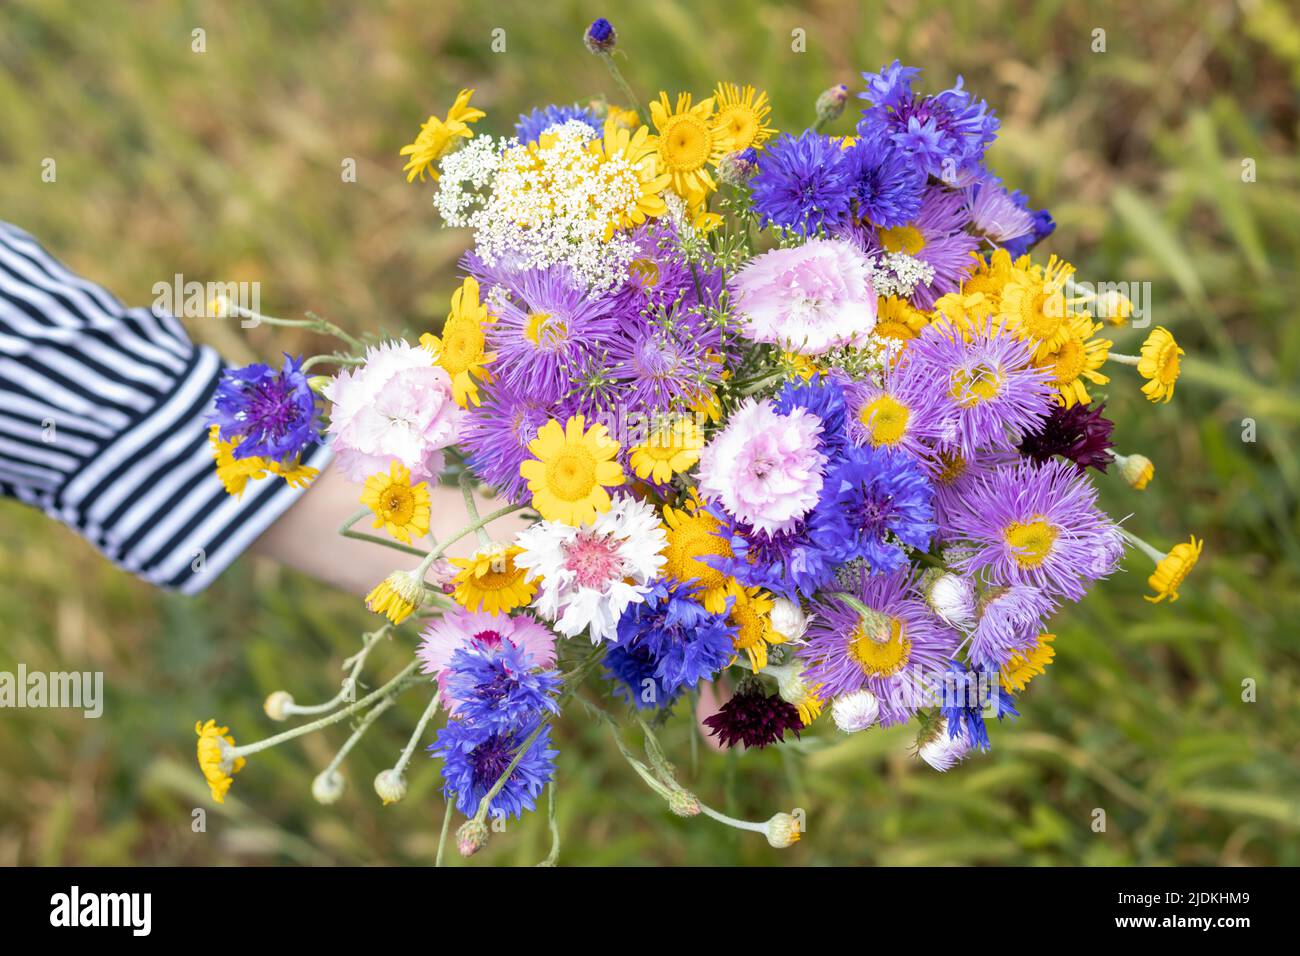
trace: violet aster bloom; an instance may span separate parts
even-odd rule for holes
[[[536,723],[505,731],[497,731],[460,720],[451,720],[438,733],[434,743],[428,748],[433,756],[443,760],[444,797],[454,797],[458,811],[467,816],[474,815],[482,799],[510,765],[536,728]],[[557,751],[550,748],[550,727],[545,725],[509,776],[502,789],[489,804],[489,812],[519,818],[526,811],[534,811],[537,798],[547,783],[553,778]]]
[[[974,230],[984,236],[995,245],[1005,246],[1009,242],[1032,235],[1035,225],[1034,216],[1005,189],[996,177],[989,175],[964,189],[966,207]]]
[[[957,291],[976,265],[971,253],[979,247],[979,239],[965,230],[970,221],[962,193],[932,185],[926,192],[917,218],[905,225],[886,229],[864,229],[854,226],[849,233],[870,256],[881,252],[904,253],[932,268],[935,274],[929,283],[918,283],[911,295],[911,304],[923,311],[929,311],[940,296]]]
[[[857,127],[858,135],[867,140],[889,140],[910,155],[929,175],[946,182],[954,182],[959,174],[980,163],[987,147],[996,137],[998,121],[984,100],[977,100],[963,88],[963,79],[959,76],[954,87],[932,96],[923,96],[912,92],[911,83],[920,71],[896,61],[876,73],[863,73],[867,91],[857,95],[873,105],[865,109]]]
[[[904,454],[866,447],[848,449],[843,459],[828,472],[822,497],[809,519],[813,540],[831,552],[839,563],[863,558],[874,574],[898,570],[906,561],[906,555],[899,544],[925,551],[935,530],[933,492],[916,462]]]
[[[232,452],[236,460],[256,456],[281,462],[299,454],[319,438],[316,411],[316,396],[312,391],[298,361],[285,353],[283,367],[278,371],[265,364],[258,363],[237,369],[225,369],[215,392],[214,407],[209,422],[218,425],[222,440],[242,439]]]
[[[592,297],[572,280],[566,266],[558,265],[545,269],[520,271],[510,276],[502,285],[494,287],[488,298],[489,308],[498,319],[487,327],[489,348],[498,355],[491,371],[507,384],[535,396],[555,400],[564,396],[585,360],[618,327],[612,300]]]
[[[932,322],[910,345],[906,356],[907,374],[929,381],[941,399],[946,417],[952,424],[951,432],[940,445],[968,457],[983,448],[1014,449],[1024,436],[1039,431],[1055,404],[1051,370],[1032,365],[1032,344],[1012,337],[987,321],[961,329],[948,322]]]
[[[852,171],[852,190],[856,216],[879,228],[905,225],[919,215],[926,186],[926,175],[923,169],[904,152],[887,141],[859,139],[847,152]]]
[[[977,608],[978,618],[971,636],[968,654],[969,661],[995,672],[1006,664],[1014,652],[1023,651],[1035,644],[1046,620],[1056,610],[1056,603],[1041,590],[1028,585],[1014,585],[1010,587],[994,587],[981,597]]]
[[[573,120],[579,121],[591,128],[593,137],[603,135],[603,126],[591,110],[575,105],[550,105],[543,108],[535,108],[530,114],[521,114],[516,125],[516,135],[521,143],[526,145],[538,141],[542,133],[554,126]]]
[[[629,307],[620,311],[658,311],[668,309],[680,303],[686,305],[715,305],[722,281],[718,271],[697,265],[694,273],[681,251],[679,239],[671,223],[660,220],[647,222],[626,233],[635,249],[629,267],[629,278],[612,298],[627,301]],[[696,291],[695,278],[699,279],[706,300],[701,304]]]
[[[940,621],[923,601],[910,570],[905,568],[886,575],[869,575],[862,569],[850,594],[870,612],[866,615],[833,595],[815,602],[801,657],[810,662],[802,677],[812,685],[820,685],[819,695],[831,698],[866,688],[879,700],[882,727],[908,721],[918,709],[931,705],[936,678],[941,675],[959,645],[959,635]]]
[[[1002,451],[981,451],[969,457],[951,450],[940,450],[921,462],[935,492],[936,541],[946,543],[951,541],[952,535],[950,516],[979,481],[990,476],[1001,466],[1015,464],[1020,459],[1015,454]]]
[[[964,497],[954,503],[947,517],[952,537],[968,542],[974,549],[956,560],[954,567],[965,573],[978,573],[986,583],[997,585],[1029,584],[1053,596],[1076,601],[1082,598],[1091,582],[1109,574],[1115,569],[1114,524],[1096,507],[1097,492],[1090,479],[1069,462],[1055,459],[1040,466],[1030,461],[997,468],[991,475],[973,483]]]
[[[728,541],[733,556],[702,555],[699,560],[748,587],[762,587],[780,596],[795,600],[801,595],[809,598],[833,580],[836,564],[831,553],[812,540],[807,521],[800,519],[786,530],[771,533],[758,530],[743,522],[738,521],[718,506],[712,504],[707,511],[720,521],[716,534]]]
[[[905,360],[886,373],[883,386],[868,381],[854,382],[846,387],[848,435],[855,444],[903,452],[921,461],[933,455],[933,450],[952,433],[954,426],[941,394],[921,371]]]
[[[759,155],[759,171],[750,181],[753,205],[764,225],[776,225],[807,237],[846,220],[850,214],[853,195],[853,169],[844,150],[829,137],[808,130],[798,136],[783,133]]]
[[[648,416],[695,405],[708,395],[710,387],[720,381],[721,366],[709,356],[718,354],[721,344],[721,329],[697,313],[675,309],[655,321],[641,314],[627,318],[617,332],[609,336],[601,364],[604,373],[627,384],[622,398],[630,409]]]

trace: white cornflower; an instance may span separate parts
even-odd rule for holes
[[[529,579],[541,579],[540,591],[532,606],[562,634],[571,638],[587,630],[594,642],[617,639],[617,623],[628,605],[642,602],[665,560],[661,553],[667,544],[665,533],[652,506],[625,495],[614,496],[610,510],[599,516],[593,525],[578,528],[555,521],[543,521],[519,533],[515,542],[524,550],[514,558],[516,566],[526,571]]]

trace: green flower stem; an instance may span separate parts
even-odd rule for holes
[[[871,617],[876,614],[859,599],[855,596],[846,592],[829,592],[827,596],[838,600],[847,605],[863,617]]]
[[[1144,540],[1128,531],[1121,526],[1118,529],[1122,537],[1149,557],[1158,565],[1168,555],[1158,550]]]
[[[1133,356],[1112,351],[1108,353],[1107,360],[1115,361],[1125,365],[1136,366],[1140,363],[1141,359],[1139,356]]]
[[[339,353],[312,355],[301,364],[301,371],[305,372],[319,364],[332,364],[344,366],[359,366],[364,364],[364,359],[344,355]]]
[[[340,527],[338,533],[343,537],[370,542],[394,549],[405,553],[423,557],[427,555],[426,550],[397,542],[371,534],[351,530],[356,523],[371,514],[369,507],[363,507],[347,519]]]
[[[699,806],[702,813],[716,821],[741,830],[762,833],[766,833],[766,822],[754,822],[741,820],[734,818],[715,810],[701,802]]]
[[[285,715],[299,715],[303,716],[324,713],[345,702],[349,694],[356,685],[356,680],[371,650],[392,628],[392,624],[385,624],[376,630],[363,635],[363,646],[361,650],[345,660],[342,665],[349,673],[342,683],[340,690],[330,701],[316,705],[307,705],[287,704],[284,709]]]
[[[460,485],[465,504],[467,514],[472,524],[477,524],[476,533],[480,546],[486,547],[492,544],[491,538],[481,523],[481,519],[474,498],[474,482],[471,473],[467,470],[461,473],[460,480]]]
[[[409,762],[415,748],[422,736],[428,724],[438,709],[440,702],[440,692],[435,692],[429,704],[424,711],[393,769],[398,775],[402,774]]]
[[[611,52],[606,51],[598,54],[604,62],[613,79],[632,110],[639,112],[641,102],[637,97],[614,60]]]
[[[435,867],[442,867],[444,864],[444,852],[447,839],[450,829],[450,823],[452,816],[454,804],[454,798],[450,797],[446,800],[444,818],[441,829],[435,859]]]
[[[556,784],[552,781],[548,786],[548,827],[551,837],[551,848],[546,858],[538,865],[544,867],[553,867],[557,864],[560,848],[560,834],[556,818]]]
[[[413,659],[402,671],[378,689],[345,708],[325,717],[253,743],[233,748],[224,755],[231,758],[246,757],[315,731],[335,724],[385,698],[394,697],[400,692],[417,683],[424,683],[425,679],[410,680],[419,664],[419,660]]]
[[[744,383],[738,383],[741,396],[749,396],[761,390],[771,384],[785,379],[785,372],[779,371],[769,373]]]
[[[289,319],[271,316],[245,309],[232,303],[226,303],[226,308],[229,313],[244,318],[252,319],[259,323],[281,326],[305,328],[325,334],[331,335],[344,341],[355,351],[364,353],[365,347],[363,342],[345,331],[335,324],[312,312],[306,312],[306,319]]]
[[[327,766],[324,773],[328,774],[334,772],[361,738],[379,717],[396,703],[396,695],[385,698],[367,713],[350,736]]]

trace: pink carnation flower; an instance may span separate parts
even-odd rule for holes
[[[551,668],[555,661],[555,635],[532,619],[523,615],[512,617],[502,614],[490,614],[459,610],[435,619],[424,631],[416,655],[420,660],[422,673],[433,675],[438,683],[450,712],[454,713],[457,701],[448,695],[446,687],[446,672],[455,650],[497,646],[504,640],[521,649],[534,668]]]
[[[826,456],[819,450],[820,419],[803,408],[794,408],[789,415],[779,415],[769,401],[758,402],[750,398],[733,414],[725,429],[714,437],[699,455],[700,491],[709,499],[717,500],[735,518],[769,534],[788,530],[816,504],[822,487]]]
[[[876,323],[876,296],[872,285],[869,260],[852,244],[843,240],[816,239],[797,247],[773,249],[757,257],[733,278],[731,288],[737,309],[745,320],[744,334],[753,341],[776,344],[787,350],[807,355],[818,355],[838,346],[863,347]]]
[[[325,388],[324,395],[334,404],[329,427],[337,465],[351,481],[360,482],[376,472],[387,470],[392,459],[398,460],[410,471],[412,482],[435,480],[444,466],[444,449],[458,440],[466,414],[454,403],[451,380],[443,369],[433,365],[430,351],[401,342],[390,342],[368,349],[365,364],[354,371],[345,369]]]

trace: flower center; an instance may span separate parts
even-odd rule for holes
[[[564,567],[574,573],[576,583],[580,586],[603,591],[611,581],[621,578],[624,563],[615,543],[608,537],[596,535],[588,531],[579,531],[575,538],[564,546]]]
[[[758,121],[754,111],[738,105],[726,108],[718,116],[718,121],[725,136],[731,140],[733,151],[742,151],[751,145],[758,129]]]
[[[415,503],[413,490],[406,486],[394,484],[389,486],[385,491],[381,500],[386,519],[397,525],[405,525],[410,522],[414,511]]]
[[[890,253],[896,253],[903,252],[909,255],[915,255],[925,247],[925,241],[921,232],[915,226],[903,225],[880,230],[879,237],[882,246]]]
[[[698,518],[669,531],[665,570],[675,578],[682,581],[697,579],[705,589],[722,586],[725,578],[720,571],[699,560],[700,556],[715,555],[729,558],[733,556],[729,544],[720,536],[710,533],[712,525]]]
[[[902,321],[895,319],[888,319],[877,323],[873,331],[878,336],[896,339],[902,341],[908,341],[916,338],[916,333]]]
[[[503,640],[502,636],[498,631],[492,630],[487,630],[473,634],[473,640],[480,646],[486,648],[494,648],[499,646]]]
[[[898,443],[906,432],[910,414],[909,409],[890,395],[881,395],[865,406],[860,413],[860,422],[869,429],[869,440],[873,446],[892,446]]]
[[[542,312],[529,312],[524,331],[525,337],[536,346],[546,349],[554,349],[563,345],[568,340],[568,331],[566,323],[560,318],[550,313]]]
[[[1006,543],[1015,550],[1014,558],[1021,569],[1031,569],[1039,567],[1051,552],[1059,532],[1053,525],[1049,524],[1043,516],[1037,516],[1028,523],[1013,522],[1004,529],[1003,536]]]
[[[1033,338],[1046,341],[1054,338],[1060,331],[1066,318],[1064,298],[1059,293],[1049,294],[1042,291],[1022,297],[1020,304],[1019,322],[1022,328]]]
[[[692,115],[678,115],[669,119],[661,135],[659,151],[662,159],[669,170],[675,172],[692,172],[704,166],[712,150],[712,134],[702,121]]]
[[[870,629],[865,621],[859,623],[850,636],[848,650],[848,655],[868,677],[890,677],[906,666],[910,658],[911,643],[906,639],[901,622],[897,618],[889,617],[883,633],[876,633]]]
[[[958,453],[939,452],[938,458],[942,466],[934,481],[944,485],[950,485],[957,481],[966,471],[968,466],[966,460]]]
[[[445,328],[442,340],[442,367],[452,376],[468,369],[482,353],[484,344],[484,335],[475,323],[464,322],[449,322]]]
[[[1076,380],[1084,371],[1086,356],[1085,345],[1076,336],[1062,344],[1055,354],[1054,359],[1054,367],[1055,383],[1059,385],[1066,385]]]
[[[985,365],[978,365],[972,369],[955,369],[951,376],[950,394],[962,407],[970,408],[982,401],[990,401],[998,396],[1002,380],[995,370]]]
[[[730,617],[732,622],[737,625],[738,629],[733,641],[733,646],[737,649],[747,649],[763,641],[764,633],[763,618],[748,603],[738,604],[734,606]]]
[[[1180,359],[1177,345],[1172,339],[1162,345],[1157,358],[1157,377],[1162,385],[1169,386],[1175,383],[1180,373]]]
[[[547,486],[551,493],[562,500],[571,502],[585,499],[596,483],[596,461],[584,447],[568,447],[556,456],[546,467],[545,477]]]
[[[633,260],[629,265],[629,269],[633,276],[638,279],[644,288],[653,288],[659,283],[660,273],[658,263],[649,258],[642,257]]]

